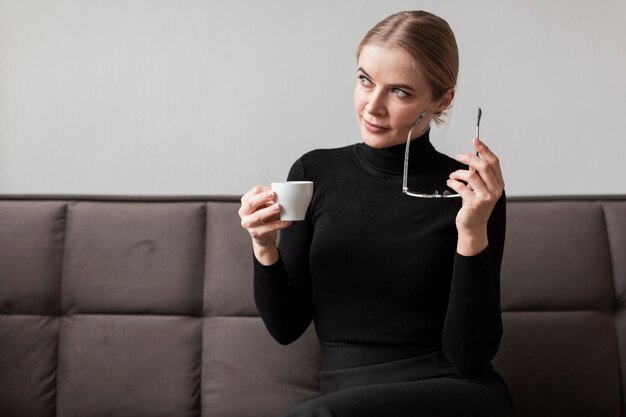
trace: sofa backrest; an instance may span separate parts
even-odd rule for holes
[[[505,331],[500,350],[494,362],[509,384],[515,400],[518,416],[624,416],[624,388],[621,381],[626,369],[626,196],[615,197],[557,198],[525,198],[509,199],[507,207],[507,235],[502,270],[502,286],[501,291],[504,327]]]
[[[268,337],[252,298],[251,251],[248,234],[240,227],[237,198],[175,197],[0,196],[0,416],[153,416],[254,417],[275,416],[292,405],[318,395],[319,352],[313,328],[291,346],[281,346]],[[510,385],[519,416],[620,416],[623,410],[622,359],[626,357],[626,294],[626,197],[571,199],[509,199],[508,228],[502,279],[502,302],[505,333],[495,364]]]
[[[318,394],[319,355],[314,332],[286,348],[273,342],[257,314],[252,297],[251,254],[249,238],[238,222],[236,202],[209,198],[201,200],[81,199],[37,199],[0,200],[0,416],[77,416],[169,416],[268,416]]]

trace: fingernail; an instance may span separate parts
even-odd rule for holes
[[[478,145],[478,144],[482,143],[481,142],[479,138],[474,138],[473,140],[474,144]]]
[[[461,159],[465,156],[461,154],[457,154],[459,155],[456,155],[457,160],[458,159]]]
[[[265,197],[273,197],[274,195],[274,193],[271,189],[269,192],[268,190],[265,194]]]
[[[274,204],[273,209],[275,210],[279,210],[280,208],[280,207],[279,203],[275,203],[277,204]]]

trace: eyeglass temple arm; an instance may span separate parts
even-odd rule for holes
[[[409,150],[410,142],[413,130],[422,122],[426,114],[426,111],[422,111],[417,119],[414,123],[409,130],[407,138],[407,142],[405,150],[404,164],[403,177],[402,192],[407,193],[408,191],[407,180],[408,168]]]

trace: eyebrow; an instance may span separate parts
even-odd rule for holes
[[[394,88],[411,91],[412,92],[416,90],[412,87],[408,85],[402,84],[392,84],[391,87]],[[357,70],[357,72],[361,72],[366,76],[371,79],[372,77],[361,67],[360,66]]]

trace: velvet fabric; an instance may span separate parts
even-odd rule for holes
[[[195,198],[186,199],[98,198],[0,198],[0,416],[119,417],[272,416],[289,407],[318,395],[319,350],[313,330],[292,346],[277,346],[267,333],[255,309],[252,293],[250,238],[238,223],[237,202]]]
[[[252,255],[248,234],[240,227],[238,197],[0,196],[0,417],[137,416],[272,417],[319,395],[320,351],[312,328],[294,343],[283,347],[270,338],[255,308],[252,293]],[[626,360],[626,196],[590,197],[509,198],[507,204],[507,233],[501,278],[504,335],[494,365],[508,383],[518,417],[620,417],[624,415]]]

